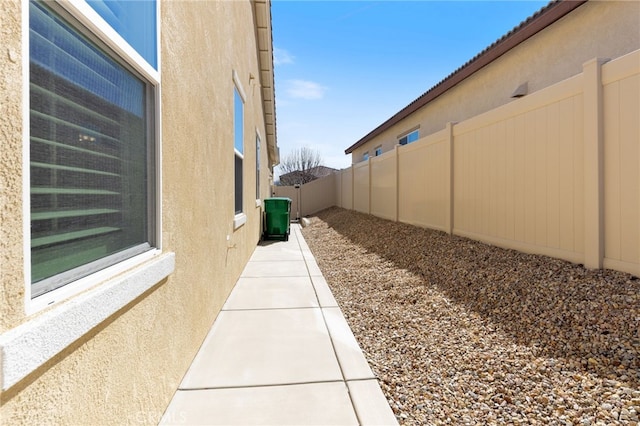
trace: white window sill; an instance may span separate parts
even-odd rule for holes
[[[246,223],[247,219],[247,218],[246,214],[242,213],[240,213],[234,217],[233,226],[234,231]]]
[[[47,362],[57,354],[172,273],[175,267],[175,253],[166,253],[156,257],[126,273],[104,283],[89,291],[71,299],[23,324],[0,335],[0,352],[1,368],[0,372],[1,390],[5,391]]]

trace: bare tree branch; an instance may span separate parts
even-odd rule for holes
[[[316,171],[322,164],[322,159],[319,152],[308,147],[303,147],[293,151],[281,161],[279,166],[281,172],[280,181],[280,185],[288,185],[303,184],[311,181],[317,179]]]

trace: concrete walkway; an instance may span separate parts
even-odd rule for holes
[[[277,425],[393,425],[397,422],[381,390],[335,300],[313,256],[301,234],[299,225],[292,223],[289,241],[270,241],[261,243],[256,249],[200,349],[159,424]]]

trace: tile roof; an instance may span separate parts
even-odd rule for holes
[[[519,44],[555,22],[586,2],[588,0],[555,0],[543,7],[475,56],[390,118],[344,151],[348,155],[354,150],[372,139],[410,115],[465,79],[492,62]]]

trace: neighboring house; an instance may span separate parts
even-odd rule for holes
[[[550,3],[373,130],[345,150],[345,154],[351,154],[353,164],[363,161],[393,149],[398,145],[405,145],[445,128],[447,122],[459,122],[495,108],[580,73],[584,63],[596,57],[613,59],[638,49],[640,36],[638,25],[640,10],[640,2],[612,1],[558,1]]]
[[[335,174],[335,182],[326,182],[328,188],[334,188],[336,205],[387,219],[437,230],[506,248],[560,258],[592,269],[609,268],[640,276],[640,177],[638,165],[640,145],[640,2],[552,2],[345,151],[352,156],[352,166]],[[371,155],[375,148],[383,147],[380,155]]]
[[[155,424],[159,420],[261,236],[262,199],[270,195],[273,167],[277,164],[270,0],[212,1],[16,1],[0,1],[0,38],[4,53],[0,62],[0,303],[0,424]]]
[[[324,166],[318,166],[308,170],[300,171],[300,170],[287,173],[280,176],[279,181],[279,185],[284,186],[291,186],[297,184],[304,184],[323,177],[328,176],[338,171],[337,169]]]

